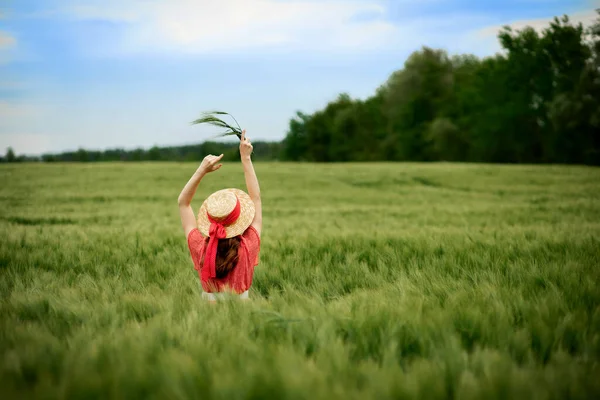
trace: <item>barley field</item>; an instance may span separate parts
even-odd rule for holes
[[[199,277],[193,268],[179,220],[177,196],[197,165],[189,163],[115,163],[107,164],[25,164],[0,166],[0,397],[26,399],[267,399],[590,399],[600,395],[600,169],[584,167],[442,164],[311,164],[255,163],[262,190],[264,221],[261,253],[249,302],[229,301],[214,305],[201,301]],[[241,164],[229,163],[202,181],[193,204],[196,211],[204,197],[221,187],[244,187]]]

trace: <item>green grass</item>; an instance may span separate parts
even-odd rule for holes
[[[197,398],[241,399],[252,398],[329,399],[443,398],[584,399],[600,396],[600,170],[596,168],[547,166],[500,166],[448,164],[256,164],[263,197],[264,223],[260,264],[256,270],[250,303],[235,301],[211,306],[200,299],[200,286],[180,226],[176,199],[196,164],[150,164],[14,165],[0,167],[0,395],[4,398],[163,398],[174,399]],[[203,180],[193,207],[197,209],[206,195],[225,186],[244,187],[241,165],[229,164]]]

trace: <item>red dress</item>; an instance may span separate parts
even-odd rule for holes
[[[238,263],[234,269],[225,277],[221,279],[211,279],[207,281],[202,281],[201,276],[201,263],[207,244],[206,238],[200,233],[198,229],[193,229],[188,236],[188,245],[193,262],[201,281],[202,286],[205,292],[210,293],[223,291],[228,288],[240,294],[248,290],[252,283],[254,268],[259,263],[260,237],[254,227],[250,226],[242,235],[238,252]]]

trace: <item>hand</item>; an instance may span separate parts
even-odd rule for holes
[[[241,159],[250,158],[251,155],[253,150],[253,146],[249,140],[246,136],[246,132],[247,131],[243,130],[240,142],[240,147],[239,147]]]
[[[222,165],[222,164],[218,162],[223,158],[223,153],[219,156],[215,156],[211,154],[212,155],[207,155],[203,160],[198,170],[204,173],[209,173],[218,170]]]

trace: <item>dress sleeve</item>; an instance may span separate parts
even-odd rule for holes
[[[205,242],[204,238],[198,229],[193,229],[189,234],[187,239],[189,251],[192,258],[194,264],[194,268],[198,271],[200,271],[200,265],[204,249]]]
[[[251,265],[254,266],[258,265],[259,261],[260,247],[260,237],[258,233],[254,227],[250,226],[244,233],[243,235],[245,242],[249,255],[251,261]]]

